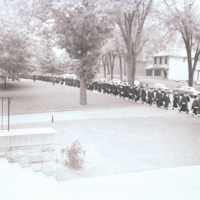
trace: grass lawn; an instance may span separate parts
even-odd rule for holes
[[[79,103],[79,94],[80,90],[77,88],[62,85],[58,84],[52,85],[52,83],[38,81],[34,82],[24,80],[26,81],[13,82],[9,82],[7,89],[3,89],[1,83],[0,87],[0,91],[1,97],[12,97],[11,108],[11,114],[28,113],[40,112],[53,111],[66,110],[81,109],[99,107],[115,107],[122,106],[131,105],[131,102],[126,101],[122,100],[124,99],[114,98],[110,96],[92,92],[88,91],[87,93],[88,101],[88,105],[82,106]],[[8,102],[4,101],[4,112],[8,111],[7,110],[7,103]]]
[[[88,104],[82,107],[79,103],[79,89],[73,87],[63,86],[59,84],[52,85],[52,83],[38,81],[34,82],[30,80],[24,80],[17,82],[8,82],[7,89],[3,89],[3,83],[0,83],[0,91],[1,97],[12,97],[11,108],[11,114],[28,113],[41,112],[52,111],[67,110],[80,109],[100,107],[116,107],[121,106],[132,105],[132,103],[128,101],[124,101],[123,99],[115,98],[111,96],[105,95],[100,94],[89,91],[87,93],[88,100]],[[146,77],[136,77],[137,80],[141,81],[148,80],[149,85],[153,85],[153,83],[157,82],[166,84],[170,88],[174,88],[178,86],[188,84],[184,81],[179,81],[179,82],[164,80],[150,79]],[[8,112],[7,111],[7,103],[8,102],[4,101],[4,113]],[[199,90],[199,85],[195,87]],[[114,78],[118,78],[116,74]]]

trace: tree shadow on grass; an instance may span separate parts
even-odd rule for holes
[[[21,82],[13,81],[11,82],[7,82],[6,87],[5,89],[4,84],[3,82],[0,82],[0,91],[14,91],[21,90],[29,86],[25,85],[26,84],[18,84]]]

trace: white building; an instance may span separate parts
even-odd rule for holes
[[[188,80],[188,66],[186,50],[184,49],[171,49],[169,50],[165,50],[158,53],[153,56],[153,64],[146,67],[145,68],[146,72],[146,76],[149,76],[171,80]],[[194,81],[196,82],[200,81],[200,62],[198,62],[194,76]]]

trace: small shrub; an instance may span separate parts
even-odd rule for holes
[[[70,147],[65,149],[62,149],[61,152],[64,156],[65,157],[64,164],[65,165],[69,167],[69,168],[76,169],[81,169],[83,165],[84,162],[85,150],[83,150],[80,144],[79,140],[75,140],[77,141],[74,141]]]

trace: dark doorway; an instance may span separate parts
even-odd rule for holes
[[[164,79],[167,79],[167,71],[164,70]]]

